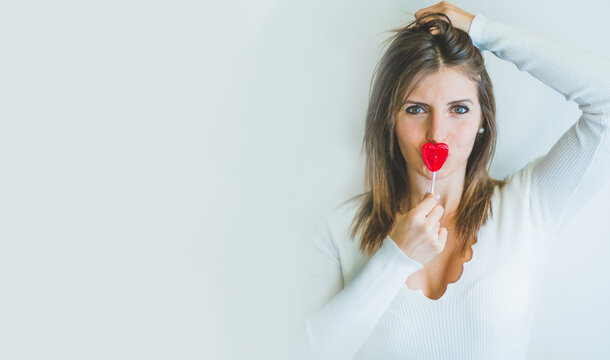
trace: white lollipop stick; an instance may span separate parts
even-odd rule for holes
[[[435,178],[436,172],[432,172],[432,179],[430,191],[431,194],[434,194],[434,190]]]

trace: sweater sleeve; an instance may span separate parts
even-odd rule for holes
[[[545,155],[535,159],[516,174],[523,186],[522,194],[529,203],[533,224],[554,237],[572,217],[610,180],[610,138],[609,134],[610,110],[610,61],[582,49],[493,21],[478,13],[470,26],[469,34],[476,47],[488,50],[500,58],[512,62],[521,71],[525,71],[563,95],[567,101],[574,100],[582,112],[579,118],[560,138]]]
[[[356,354],[394,298],[398,293],[408,277],[423,266],[406,255],[388,235],[382,245],[368,260],[362,269],[350,282],[343,286],[342,262],[331,227],[325,217],[321,216],[316,223],[315,231],[310,238],[307,293],[309,304],[305,324],[307,359],[323,360],[328,359],[352,359]]]

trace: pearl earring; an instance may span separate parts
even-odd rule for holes
[[[485,129],[482,127],[478,130],[479,134],[480,134],[484,133]]]

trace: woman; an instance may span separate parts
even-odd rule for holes
[[[416,21],[397,31],[377,68],[370,97],[364,141],[367,159],[366,186],[369,191],[323,216],[312,242],[312,270],[307,296],[311,303],[305,326],[309,356],[316,359],[524,359],[535,308],[538,285],[551,241],[564,225],[610,178],[610,69],[610,62],[583,51],[495,22],[480,14],[475,16],[444,1],[415,13]],[[578,104],[583,114],[547,153],[500,181],[490,178],[486,170],[493,155],[496,134],[494,93],[480,53],[485,49],[514,64]],[[432,177],[421,156],[422,144],[447,143],[450,156],[436,175],[435,196],[427,193]]]

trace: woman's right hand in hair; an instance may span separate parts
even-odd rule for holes
[[[416,19],[419,19],[424,13],[429,12],[437,12],[442,13],[448,17],[452,21],[453,26],[466,32],[469,33],[470,26],[475,16],[472,14],[454,5],[447,1],[442,1],[438,3],[429,7],[423,8],[419,10],[414,14]]]
[[[439,204],[434,194],[428,194],[416,207],[405,213],[396,213],[393,225],[389,236],[402,250],[408,257],[424,265],[430,261],[444,249],[447,239],[447,229],[440,226],[440,219],[444,211],[443,207]]]

